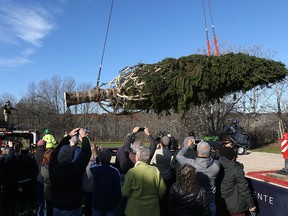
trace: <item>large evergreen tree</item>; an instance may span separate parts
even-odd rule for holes
[[[283,80],[288,73],[287,67],[282,63],[241,53],[236,54],[230,53],[219,56],[193,55],[178,58],[180,59],[168,58],[154,64],[141,64],[123,69],[119,76],[114,79],[109,83],[110,87],[106,89],[101,89],[97,87],[91,90],[82,92],[66,92],[65,97],[67,105],[74,105],[82,103],[95,101],[100,103],[107,111],[116,110],[125,113],[140,110],[152,110],[157,113],[170,112],[182,112],[187,110],[192,106],[208,102],[222,97],[230,93],[241,91],[245,92],[257,86],[263,87],[275,82]],[[112,109],[106,108],[111,107]]]

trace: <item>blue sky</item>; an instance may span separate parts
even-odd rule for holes
[[[55,74],[62,78],[73,77],[78,83],[89,83],[96,84],[104,41],[110,7],[113,0],[0,0],[0,94],[9,93],[20,99],[26,91],[29,84],[33,81],[50,80]],[[202,0],[115,0],[103,64],[100,82],[107,82],[116,77],[122,68],[140,63],[156,63],[167,57],[177,58],[195,53],[199,49],[206,49],[205,26],[203,16]],[[219,44],[228,44],[232,46],[243,47],[263,46],[263,50],[275,50],[276,54],[273,59],[288,65],[288,30],[287,26],[288,14],[288,0],[273,0],[240,0],[210,0],[215,29]],[[207,20],[210,42],[213,43],[213,38],[208,8],[208,0],[205,1]]]

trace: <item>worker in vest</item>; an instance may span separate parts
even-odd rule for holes
[[[11,114],[11,110],[18,110],[11,106],[11,104],[9,100],[8,100],[5,104],[3,108],[4,109],[3,111],[5,124],[6,122],[8,125],[9,121],[9,117]]]
[[[54,136],[50,133],[50,129],[48,128],[47,127],[44,131],[45,134],[42,139],[43,140],[46,142],[46,148],[47,146],[52,147],[52,145],[55,149],[57,142],[58,141],[56,141]]]

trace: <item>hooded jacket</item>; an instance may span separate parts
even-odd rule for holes
[[[249,208],[255,207],[253,198],[249,188],[247,180],[245,179],[245,175],[243,170],[243,166],[241,163],[231,160],[227,159],[226,157],[220,156],[221,170],[219,177],[221,183],[219,185],[221,194],[221,198],[224,199],[226,205],[229,212],[236,213],[240,213],[244,212]]]
[[[181,166],[185,164],[190,164],[194,167],[196,168],[196,178],[199,185],[200,186],[204,188],[206,192],[209,199],[210,200],[214,199],[215,197],[216,190],[215,181],[220,169],[220,164],[218,160],[214,160],[212,157],[206,158],[201,158],[197,157],[194,159],[186,158],[184,155],[189,147],[185,146],[179,152],[176,156],[176,159]]]

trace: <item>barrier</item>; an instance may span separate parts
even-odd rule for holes
[[[265,171],[261,172],[250,172],[246,174],[247,179],[249,183],[254,198],[256,202],[257,211],[259,216],[287,216],[287,208],[286,208],[288,201],[288,181],[273,178],[269,176],[269,173],[274,173],[277,171]]]

